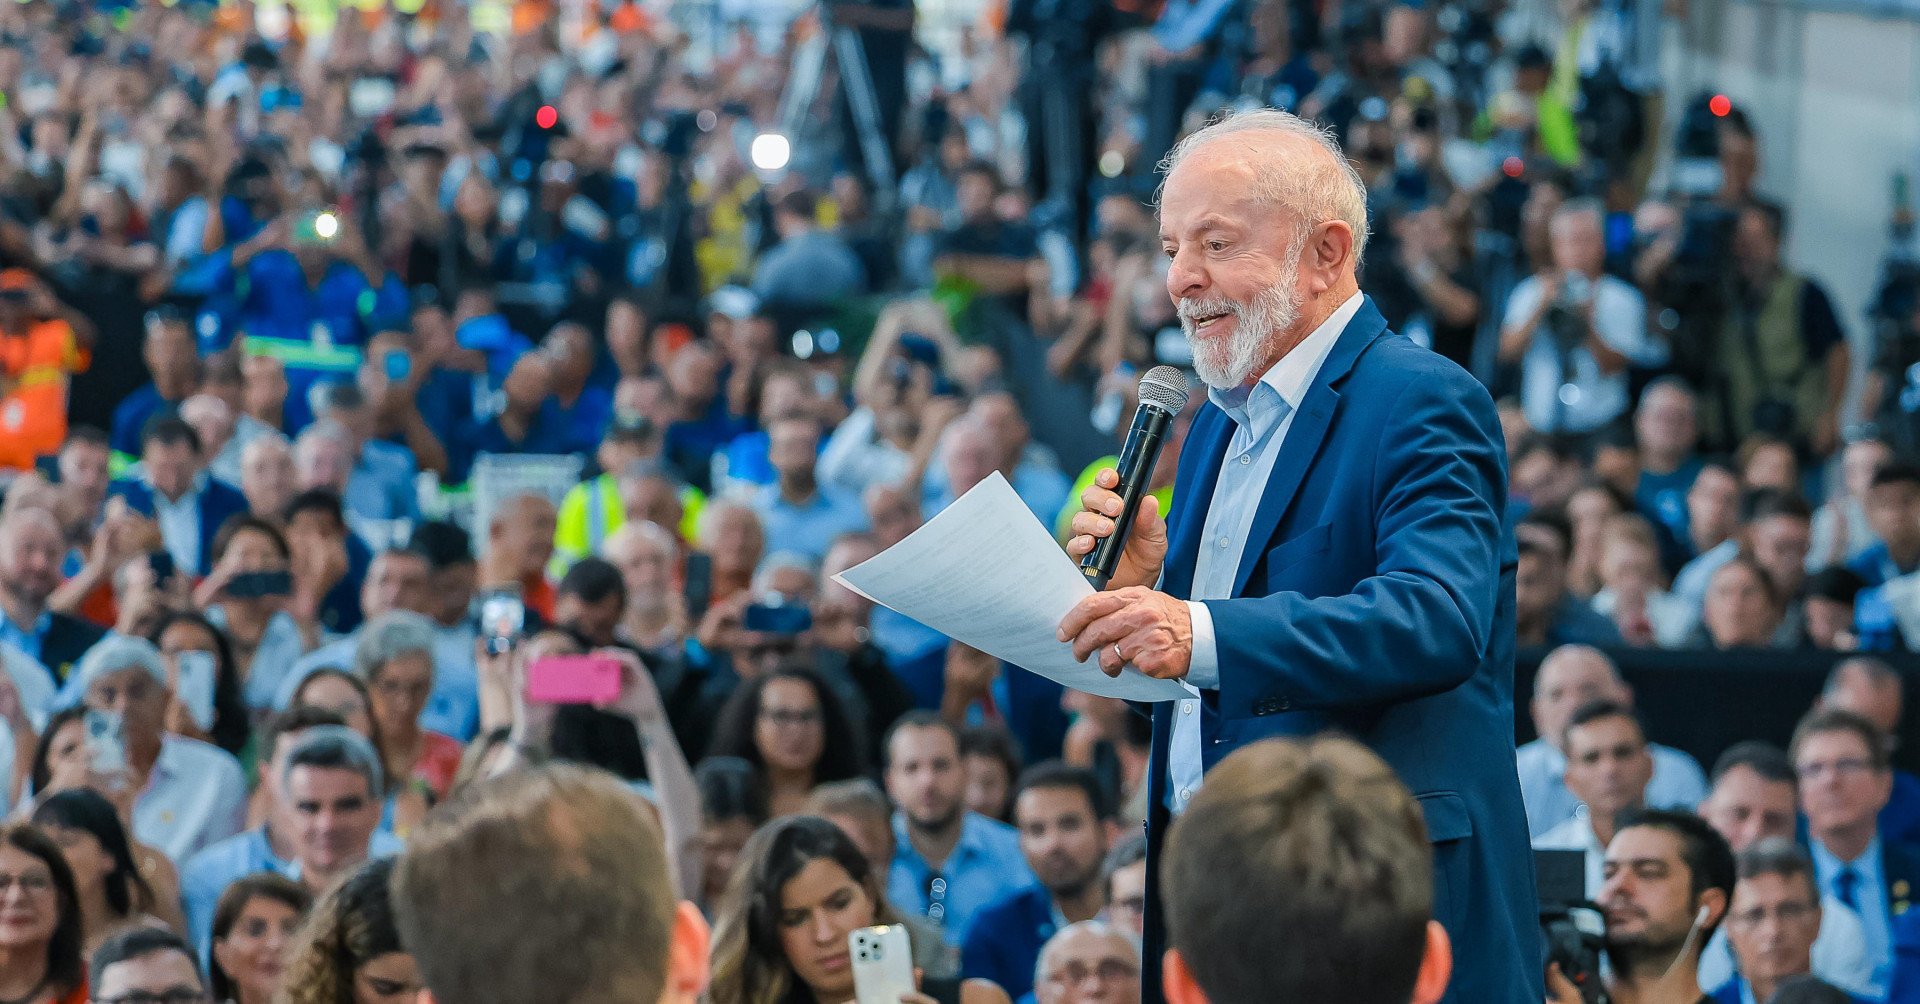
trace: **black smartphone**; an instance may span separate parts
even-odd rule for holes
[[[784,636],[797,636],[812,627],[811,611],[805,604],[782,604],[756,603],[747,607],[744,615],[743,626],[746,630]]]
[[[269,572],[251,572],[235,574],[224,589],[227,596],[238,599],[258,598],[291,595],[291,574],[284,571]]]
[[[162,550],[151,552],[147,555],[147,561],[156,585],[163,585],[171,579],[176,573],[176,565],[170,552]]]
[[[696,621],[703,615],[710,604],[712,593],[712,560],[710,555],[700,552],[693,552],[687,556],[684,567],[683,592],[689,616]]]

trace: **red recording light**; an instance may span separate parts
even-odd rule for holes
[[[1729,98],[1723,94],[1715,94],[1710,99],[1708,104],[1710,112],[1717,117],[1725,117],[1729,115],[1732,109],[1732,104]]]
[[[1508,156],[1502,163],[1501,169],[1506,176],[1513,178],[1520,178],[1524,172],[1525,165],[1523,159],[1517,156]]]
[[[552,105],[543,105],[538,110],[535,117],[536,124],[542,129],[552,129],[557,124],[558,118],[557,110]]]

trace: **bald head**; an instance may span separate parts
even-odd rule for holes
[[[1542,661],[1535,680],[1531,711],[1536,733],[1558,748],[1560,737],[1573,713],[1583,705],[1598,700],[1607,700],[1631,706],[1632,694],[1610,658],[1598,649],[1583,645],[1566,645],[1554,650]]]
[[[1821,698],[1824,707],[1852,712],[1872,722],[1881,733],[1891,739],[1896,736],[1903,710],[1903,681],[1897,671],[1881,660],[1869,657],[1855,657],[1839,663],[1830,674]]]

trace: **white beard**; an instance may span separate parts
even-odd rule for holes
[[[1244,304],[1225,297],[1181,300],[1176,309],[1194,356],[1194,369],[1202,381],[1214,389],[1227,390],[1240,386],[1255,375],[1253,369],[1265,358],[1273,340],[1293,327],[1300,315],[1304,300],[1296,290],[1297,273],[1303,247],[1297,245],[1287,257],[1279,281],[1257,293],[1251,303]],[[1236,319],[1233,333],[1226,341],[1197,339],[1194,318],[1217,314],[1229,311]]]

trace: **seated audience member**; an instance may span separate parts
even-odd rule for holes
[[[90,709],[117,714],[123,722],[127,790],[138,792],[131,813],[133,835],[141,842],[157,847],[176,863],[183,863],[197,851],[237,832],[244,826],[246,797],[244,774],[233,756],[207,743],[164,733],[163,723],[170,698],[167,669],[158,649],[143,639],[112,636],[93,647],[77,665],[70,686]],[[81,777],[55,776],[54,788],[76,787],[88,783],[85,758],[77,761]]]
[[[1887,741],[1890,755],[1897,750],[1904,707],[1904,685],[1902,676],[1885,662],[1877,658],[1857,657],[1837,663],[1830,673],[1818,703],[1820,707],[1852,712],[1871,722]],[[1892,769],[1892,792],[1879,820],[1880,830],[1890,841],[1907,844],[1920,843],[1920,779],[1905,770]]]
[[[159,1004],[200,1004],[209,1000],[207,987],[191,950],[177,935],[166,929],[142,926],[122,931],[98,945],[90,955],[90,1000],[95,1004],[128,1004],[152,1002]]]
[[[1700,805],[1700,813],[1727,841],[1738,855],[1761,841],[1771,839],[1794,840],[1796,826],[1798,782],[1786,752],[1763,742],[1747,741],[1728,748],[1714,765],[1712,794]],[[1834,985],[1851,989],[1870,985],[1872,972],[1859,916],[1828,894],[1821,893],[1821,922],[1811,949],[1812,972]],[[1712,936],[1702,953],[1698,972],[1701,985],[1718,987],[1733,978],[1735,961],[1725,929]]]
[[[1841,565],[1854,559],[1878,542],[1866,516],[1865,501],[1878,471],[1893,461],[1894,453],[1886,441],[1874,438],[1858,438],[1843,446],[1840,457],[1841,476],[1837,491],[1815,513],[1809,568],[1822,568]]]
[[[358,600],[373,555],[357,534],[350,533],[340,496],[328,488],[302,491],[291,500],[286,511],[286,537],[297,560],[293,566],[297,598],[310,592],[321,596],[313,616],[322,629],[336,634],[354,631],[365,617]]]
[[[1135,936],[1095,919],[1070,924],[1051,936],[1040,951],[1034,978],[1036,1004],[1137,1004],[1141,1001],[1139,948]]]
[[[276,874],[265,873],[245,876],[231,883],[220,896],[212,920],[208,972],[215,1001],[236,1004],[276,1004],[286,976],[287,955],[313,898],[302,884]]]
[[[89,648],[105,634],[100,627],[51,608],[48,602],[61,583],[61,562],[66,546],[57,518],[43,508],[17,508],[0,515],[0,639],[36,661],[50,675],[49,681],[55,688],[66,682],[73,666]]]
[[[847,780],[865,773],[861,745],[840,701],[812,669],[788,664],[768,674],[747,679],[722,709],[709,754],[743,758],[761,772],[770,796],[771,815],[777,817],[800,812],[814,787],[820,783]]]
[[[1874,475],[1864,501],[1866,521],[1878,540],[1846,562],[1846,567],[1860,575],[1869,587],[1879,586],[1891,580],[1920,570],[1920,469],[1907,464],[1893,463],[1881,467]]]
[[[408,549],[427,558],[429,569],[424,612],[433,619],[436,633],[436,694],[430,701],[423,725],[457,738],[470,737],[478,728],[478,682],[474,648],[478,635],[477,613],[473,608],[479,572],[470,537],[462,528],[448,521],[428,521],[416,527]]]
[[[7,916],[4,956],[0,956],[0,992],[18,995],[11,999],[38,1004],[79,1004],[89,998],[83,956],[83,922],[73,873],[57,844],[30,823],[12,823],[0,828],[0,872],[11,880],[4,896]]]
[[[1620,642],[1619,634],[1612,622],[1567,590],[1567,564],[1572,536],[1563,519],[1535,513],[1515,528],[1519,563],[1516,574],[1518,644],[1556,646],[1566,644],[1606,645]]]
[[[1626,645],[1676,647],[1684,641],[1678,600],[1667,590],[1668,580],[1660,560],[1658,539],[1651,523],[1639,513],[1627,513],[1607,518],[1600,531],[1598,566],[1600,588],[1590,602],[1595,611],[1612,619]]]
[[[663,656],[680,659],[684,642],[692,630],[684,594],[675,582],[679,543],[671,532],[652,522],[628,523],[612,533],[606,541],[604,556],[620,570],[628,602],[616,632],[620,642],[635,648],[651,660]]]
[[[1020,851],[1017,830],[966,810],[964,800],[965,777],[957,728],[932,713],[916,712],[899,719],[886,739],[884,773],[886,791],[897,807],[892,825],[896,844],[887,886],[890,901],[904,910],[934,921],[948,943],[958,947],[978,911],[1007,893],[1031,884],[1033,877]]]
[[[1106,902],[1101,918],[1137,940],[1143,935],[1146,900],[1147,872],[1147,849],[1144,834],[1135,834],[1113,843],[1102,865],[1102,881]]]
[[[1588,899],[1596,899],[1604,882],[1605,854],[1622,815],[1644,807],[1652,763],[1640,724],[1627,707],[1607,701],[1595,701],[1575,711],[1562,734],[1567,760],[1565,780],[1568,788],[1581,802],[1576,815],[1531,842],[1536,850],[1579,850],[1585,855],[1585,889]]]
[[[554,766],[510,773],[472,786],[445,804],[415,833],[393,876],[392,895],[401,942],[411,948],[425,987],[420,1004],[523,1004],[530,1001],[612,1001],[669,1004],[695,1004],[707,985],[709,928],[693,904],[676,899],[659,828],[644,800],[609,775],[576,767]],[[493,876],[488,882],[473,882],[474,875]]]
[[[1780,647],[1778,632],[1783,621],[1783,598],[1769,574],[1756,561],[1742,554],[1734,557],[1713,572],[1705,595],[1699,641],[1706,647],[1719,650]]]
[[[178,568],[192,575],[204,575],[213,568],[214,539],[229,518],[249,511],[247,500],[238,489],[221,483],[206,473],[198,433],[178,417],[157,417],[141,433],[142,458],[138,478],[113,482],[111,495],[122,498],[133,511],[157,521],[167,549]]]
[[[389,889],[394,860],[380,859],[364,863],[331,888],[315,904],[290,951],[283,1000],[288,1004],[335,1004],[342,1001],[367,1002],[412,1001],[423,989],[415,961],[403,946],[395,924]]]
[[[1691,561],[1675,575],[1673,592],[1689,616],[1686,635],[1705,620],[1711,585],[1719,570],[1738,556],[1744,556],[1765,573],[1777,605],[1781,643],[1788,646],[1798,645],[1799,621],[1796,601],[1804,578],[1811,519],[1806,503],[1795,494],[1773,488],[1753,487],[1739,498],[1739,523],[1728,541]],[[1699,644],[1701,640],[1695,636],[1690,643]]]
[[[751,763],[736,757],[710,756],[703,759],[693,773],[700,794],[702,814],[700,845],[702,862],[700,887],[695,898],[709,916],[714,912],[742,848],[753,833],[769,819],[767,791],[764,779]],[[815,791],[816,798],[827,785]]]
[[[1173,825],[1161,862],[1168,942],[1162,980],[1170,1004],[1265,1000],[1340,1001],[1350,1004],[1433,1004],[1442,998],[1451,974],[1452,956],[1447,932],[1433,918],[1433,856],[1422,814],[1412,797],[1376,755],[1348,739],[1324,738],[1303,742],[1276,740],[1247,745],[1220,762]],[[1352,909],[1363,899],[1370,909]]]
[[[314,868],[315,890],[324,889],[325,876],[337,876],[366,856],[382,857],[397,853],[400,845],[391,833],[376,831],[381,812],[378,796],[370,807],[353,804],[352,792],[365,778],[370,743],[344,727],[340,715],[310,706],[298,706],[275,716],[264,731],[263,749],[267,754],[260,785],[264,811],[262,824],[206,849],[186,863],[181,876],[188,936],[203,948],[209,941],[215,909],[225,886],[243,876],[265,872],[305,880]],[[289,787],[298,765],[299,791]],[[310,748],[307,741],[317,735],[327,740]],[[370,758],[377,773],[378,753]]]
[[[1105,892],[1099,881],[1101,865],[1109,846],[1107,824],[1112,813],[1098,777],[1090,770],[1054,761],[1036,765],[1021,776],[1014,797],[1014,820],[1024,858],[1038,880],[1035,885],[1013,892],[979,910],[967,931],[962,950],[962,973],[992,981],[1017,998],[1033,990],[1034,971],[1043,945],[1062,926],[1094,919],[1105,905]]]
[[[768,427],[770,461],[777,476],[774,483],[758,488],[751,501],[765,529],[766,547],[771,552],[792,551],[818,562],[834,539],[842,533],[864,530],[868,522],[858,497],[820,483],[815,472],[821,439],[819,423],[811,417],[790,416],[776,420]]]
[[[554,615],[554,589],[546,577],[546,569],[552,555],[556,516],[553,504],[542,495],[522,494],[505,500],[492,514],[488,522],[486,550],[481,559],[479,585],[482,590],[507,588],[520,590],[526,608],[550,624]]]
[[[1735,880],[1734,856],[1718,833],[1697,817],[1685,812],[1646,810],[1625,819],[1607,851],[1606,882],[1598,902],[1605,914],[1605,989],[1616,1000],[1701,1001],[1697,969],[1700,947],[1725,920]],[[1550,1004],[1578,1004],[1582,993],[1554,964],[1547,973]]]
[[[710,602],[716,604],[752,586],[753,576],[766,552],[764,530],[757,514],[746,503],[716,498],[703,509],[698,524],[697,550],[712,557]]]
[[[90,789],[73,789],[48,795],[34,810],[31,822],[58,845],[73,871],[81,917],[85,951],[90,953],[114,934],[137,927],[177,927],[180,923],[178,887],[156,891],[140,873],[116,810],[105,797]]]
[[[1641,393],[1632,424],[1642,465],[1635,489],[1635,505],[1644,516],[1675,536],[1683,536],[1687,527],[1686,495],[1703,464],[1698,454],[1698,401],[1693,391],[1680,377],[1664,376],[1651,381]]]
[[[967,777],[966,803],[969,810],[998,821],[1012,823],[1014,786],[1021,774],[1022,769],[1017,741],[1003,724],[967,726],[962,732],[962,757]]]
[[[420,467],[410,447],[375,436],[375,412],[358,384],[335,381],[321,390],[316,423],[308,431],[334,422],[344,431],[349,471],[344,484],[337,487],[348,515],[357,521],[412,519],[418,518],[418,498],[414,483]]]
[[[1568,762],[1560,741],[1567,723],[1578,708],[1595,700],[1606,700],[1632,708],[1634,695],[1607,654],[1588,646],[1569,645],[1552,650],[1542,662],[1535,678],[1530,710],[1537,738],[1517,748],[1516,761],[1531,834],[1536,838],[1573,817],[1580,802],[1563,781]],[[1688,807],[1697,804],[1707,791],[1706,780],[1697,763],[1684,752],[1656,743],[1647,743],[1654,768],[1646,790],[1649,804]]]
[[[874,862],[890,862],[893,856],[895,840],[891,823],[893,807],[879,786],[867,777],[825,784],[816,789],[803,814],[822,818],[838,827],[852,841],[872,868],[880,867]],[[888,901],[886,906],[909,931],[916,967],[935,979],[953,979],[960,974],[960,951],[946,944],[937,926],[924,917],[903,914]]]
[[[249,513],[257,517],[272,520],[279,520],[296,492],[296,476],[292,445],[283,435],[264,435],[246,445],[241,456],[241,479],[238,483],[248,504]]]
[[[1854,651],[1864,647],[1856,629],[1857,599],[1864,588],[1864,581],[1855,573],[1840,566],[1830,566],[1810,574],[1806,581],[1804,603],[1805,627],[1805,645],[1810,648],[1831,651]]]
[[[618,627],[627,604],[625,581],[618,569],[607,560],[590,556],[573,563],[556,585],[555,622],[574,631],[592,646],[603,647],[618,644]]]
[[[1737,975],[1712,993],[1713,1004],[1742,1004],[1746,1001],[1772,1001],[1779,985],[1790,978],[1811,973],[1813,944],[1821,927],[1821,902],[1807,853],[1787,838],[1765,838],[1737,855],[1737,881],[1725,924],[1738,966]]]
[[[785,997],[822,1004],[846,1000],[854,988],[848,936],[858,928],[894,922],[876,871],[841,829],[819,817],[797,816],[777,820],[757,832],[743,851],[716,922],[713,953],[713,982],[708,998],[715,1004],[742,1004]],[[922,995],[902,999],[920,1004],[944,998],[967,1004],[990,1004],[1009,1000],[1003,990],[983,980],[966,980],[957,991],[922,980]]]
[[[143,319],[142,359],[151,378],[150,382],[129,394],[114,408],[111,437],[112,449],[131,457],[143,447],[142,434],[156,415],[168,415],[180,408],[201,380],[202,365],[190,317],[174,307],[163,305],[147,313]]]
[[[1873,977],[1864,996],[1884,997],[1893,968],[1892,918],[1905,912],[1915,883],[1920,883],[1920,851],[1882,836],[1877,822],[1891,791],[1892,777],[1884,738],[1868,720],[1845,711],[1817,709],[1797,725],[1790,751],[1800,783],[1800,809],[1805,821],[1803,841],[1810,851],[1820,888],[1861,917]]]
[[[402,610],[389,613],[367,623],[359,633],[352,669],[367,684],[371,699],[370,711],[380,736],[386,776],[399,783],[424,785],[436,799],[445,797],[460,759],[461,745],[453,738],[422,728],[421,717],[434,687],[435,638],[430,620],[419,614]]]
[[[175,694],[166,714],[167,729],[174,734],[207,741],[238,757],[245,754],[251,733],[250,714],[245,704],[240,676],[225,634],[199,613],[188,611],[166,610],[159,614],[146,637],[158,648],[169,667],[170,678],[178,682],[183,659],[199,658],[213,664],[211,727],[202,728],[191,709]]]

